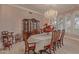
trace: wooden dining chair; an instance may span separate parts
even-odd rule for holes
[[[61,47],[65,44],[63,44],[63,39],[65,34],[65,30],[63,29],[61,32],[61,33],[60,37],[58,41],[59,47]]]
[[[43,33],[43,29],[40,29],[40,33]]]
[[[31,33],[33,35],[41,33],[36,29],[34,29]]]
[[[8,41],[9,40],[4,40],[3,45],[5,50],[7,47],[10,51],[10,49],[12,46],[12,44],[10,40]]]
[[[20,42],[22,41],[22,37],[21,34],[15,34],[15,43]]]
[[[14,41],[14,37],[13,33],[15,32],[9,32],[8,35],[9,39],[12,43],[13,45]]]
[[[3,31],[1,36],[3,41],[2,40],[4,48],[4,49],[9,48],[9,51],[12,46],[11,40],[9,40],[9,36],[8,33],[10,32],[6,31]]]
[[[25,45],[25,54],[27,51],[28,55],[31,49],[35,54],[35,51],[36,43],[29,43],[28,40],[28,35],[27,31],[24,35]]]
[[[58,40],[57,38],[57,46],[58,48],[61,47],[60,41],[61,35],[61,33],[62,35],[61,30],[57,30],[58,34],[57,35]]]
[[[6,39],[8,40],[8,31],[2,31],[1,34],[2,41],[3,43],[5,38]]]
[[[64,36],[65,34],[65,30],[63,28],[61,38],[60,37],[61,42],[61,45],[65,45],[63,43]]]
[[[58,37],[57,39],[57,31],[55,29],[52,33],[52,37],[51,41],[48,45],[44,46],[45,50],[49,49],[49,53],[51,53],[52,50],[55,54],[56,49],[56,45]]]

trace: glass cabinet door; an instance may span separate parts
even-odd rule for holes
[[[25,22],[25,26],[26,24],[25,29],[26,27],[25,31],[27,32],[27,22]]]
[[[24,19],[23,22],[23,31],[26,32],[27,32],[31,33],[34,29],[38,29],[39,25],[38,23],[39,23],[37,20],[33,19]]]

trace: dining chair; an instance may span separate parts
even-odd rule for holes
[[[34,29],[31,33],[33,35],[41,33],[36,29]]]
[[[62,47],[64,45],[63,42],[64,37],[65,33],[65,32],[64,28],[61,32],[61,33],[60,37],[58,41],[59,47]]]
[[[15,43],[19,42],[23,41],[21,40],[22,38],[21,34],[16,34],[15,37]]]
[[[4,51],[7,47],[10,51],[10,49],[12,46],[12,44],[10,40],[8,41],[9,40],[4,40],[3,44],[4,48]]]
[[[52,29],[50,25],[46,27],[43,29],[44,30],[42,31],[47,33],[48,32],[52,32],[53,29]]]
[[[64,30],[63,28],[62,33],[60,40],[61,40],[61,45],[65,45],[63,43],[63,41],[65,33],[65,29]]]
[[[5,37],[8,41],[8,31],[2,31],[1,34],[2,42],[4,42]]]
[[[57,35],[58,40],[57,38],[57,46],[58,48],[61,47],[60,41],[61,35],[61,33],[62,35],[61,30],[57,30],[58,34]]]
[[[9,48],[9,51],[12,46],[11,40],[9,40],[9,36],[8,33],[10,32],[6,31],[2,31],[1,34],[3,35],[1,35],[3,42],[2,40],[4,48],[4,49]]]
[[[52,33],[52,37],[51,41],[48,45],[44,46],[45,51],[46,50],[49,49],[49,53],[51,53],[53,50],[54,54],[56,50],[56,45],[58,37],[57,39],[57,31],[55,29]]]
[[[35,51],[36,43],[29,43],[28,40],[28,33],[26,31],[26,34],[24,34],[25,46],[25,54],[27,51],[28,55],[31,49],[35,54]]]
[[[40,33],[43,33],[43,29],[40,29]]]
[[[14,37],[13,33],[15,32],[9,32],[8,35],[9,39],[12,43],[13,45],[14,41]]]

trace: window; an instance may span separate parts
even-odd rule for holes
[[[70,29],[71,25],[71,21],[69,20],[67,20],[65,26],[66,24],[66,28],[69,29]]]
[[[76,33],[79,33],[79,16],[75,17],[75,19],[74,30]]]
[[[64,19],[58,19],[56,22],[56,27],[59,29],[63,29],[64,27]]]

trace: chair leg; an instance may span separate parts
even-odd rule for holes
[[[63,39],[61,39],[61,45],[64,46],[63,41]]]
[[[56,41],[54,44],[54,49],[56,52]]]
[[[41,55],[43,51],[42,50],[38,51],[40,52]]]
[[[51,54],[51,49],[49,49],[49,53]]]
[[[57,48],[59,48],[59,40],[56,44]]]
[[[53,50],[53,52],[54,54],[56,50],[54,48],[54,46],[52,50]]]
[[[33,49],[34,54],[36,54],[35,49]]]
[[[4,47],[3,50],[6,50],[6,47]]]
[[[57,43],[57,47],[60,48],[62,47],[63,43],[62,39],[61,41],[60,39]]]
[[[25,49],[25,55],[27,51]]]
[[[28,49],[28,53],[29,55],[29,51]]]
[[[26,50],[25,53],[23,54],[26,54]]]
[[[62,47],[61,42],[61,40],[59,40],[58,45],[60,49]]]
[[[28,52],[26,49],[25,51],[25,55],[27,51],[28,55],[29,53],[29,49]]]
[[[55,53],[56,49],[56,43],[54,43],[53,49],[53,53]]]
[[[62,44],[64,47],[63,41],[62,39]]]
[[[10,51],[10,46],[8,47],[9,49]]]
[[[55,53],[55,50],[53,50],[53,53]]]

